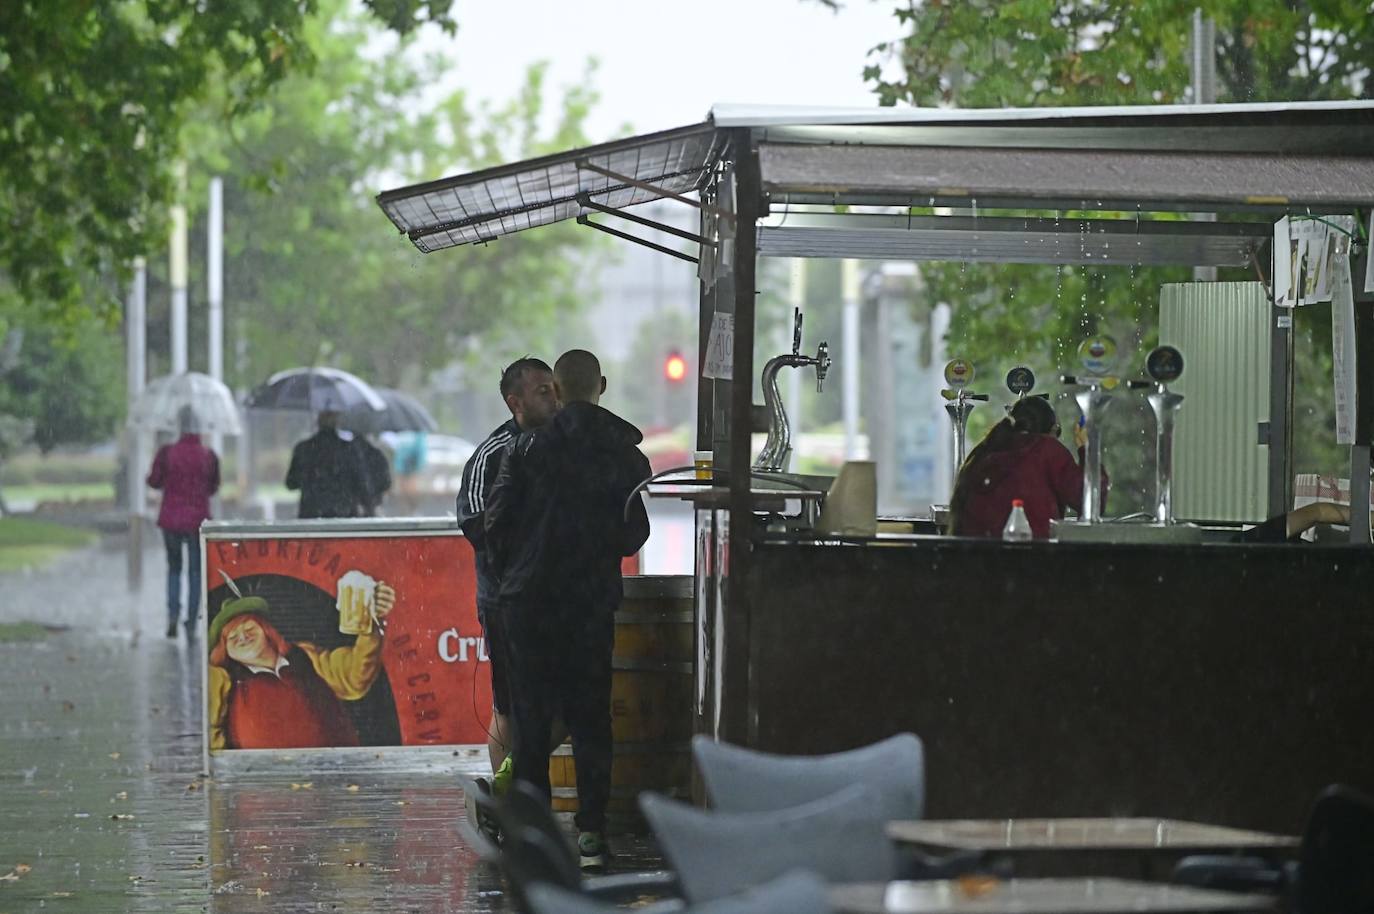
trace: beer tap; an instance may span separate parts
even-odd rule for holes
[[[1010,414],[1015,404],[1025,400],[1030,391],[1034,388],[1036,381],[1034,373],[1028,366],[1017,366],[1008,372],[1005,382],[1009,391],[1016,396],[1016,400],[1004,407],[1005,411]],[[1048,400],[1049,393],[1033,394],[1033,396]]]
[[[778,385],[777,376],[781,368],[815,366],[818,393],[822,392],[825,378],[832,363],[827,342],[821,342],[814,357],[800,354],[802,334],[803,316],[799,307],[794,312],[794,327],[792,351],[772,358],[765,364],[762,374],[762,384],[768,424],[767,438],[764,446],[753,465],[753,470],[765,472],[784,472],[789,462],[792,449],[790,441],[790,425]]]
[[[1102,444],[1101,420],[1113,400],[1112,390],[1117,384],[1117,378],[1104,376],[1116,355],[1116,343],[1111,337],[1102,336],[1087,340],[1079,348],[1080,359],[1088,374],[1083,377],[1063,375],[1060,383],[1075,389],[1074,398],[1079,407],[1087,436],[1083,469],[1084,481],[1082,502],[1079,518],[1082,523],[1098,525],[1102,520],[1101,469]]]
[[[1170,391],[1167,385],[1182,375],[1184,359],[1178,350],[1170,346],[1159,346],[1147,356],[1146,371],[1152,381],[1127,381],[1130,389],[1147,389],[1151,391],[1147,397],[1156,418],[1156,502],[1154,512],[1154,522],[1164,526],[1174,523],[1172,500],[1172,461],[1173,435],[1176,415],[1185,397]]]
[[[946,364],[944,375],[948,387],[941,390],[941,395],[947,402],[944,407],[952,422],[954,438],[953,447],[953,479],[956,480],[966,457],[966,432],[968,418],[978,402],[988,402],[988,394],[976,394],[968,388],[976,374],[973,364],[963,359],[955,359]]]

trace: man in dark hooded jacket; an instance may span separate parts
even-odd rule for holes
[[[360,516],[368,491],[365,466],[357,448],[339,435],[337,428],[339,413],[332,411],[321,411],[318,415],[318,430],[315,435],[296,444],[293,450],[285,482],[287,489],[301,491],[298,518],[346,518]]]
[[[549,795],[548,750],[552,721],[561,712],[572,739],[580,808],[576,816],[582,867],[595,870],[606,865],[605,810],[610,791],[612,746],[610,699],[614,616],[623,596],[620,566],[622,557],[635,554],[649,537],[649,523],[641,496],[626,504],[633,489],[651,474],[649,463],[637,447],[643,437],[636,428],[597,404],[607,385],[596,356],[583,350],[570,350],[555,363],[554,384],[562,409],[542,429],[520,435],[506,453],[488,498],[485,516],[488,556],[500,577],[500,607],[505,616],[513,692],[515,735],[515,775]]]

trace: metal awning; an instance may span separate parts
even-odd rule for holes
[[[791,143],[763,143],[758,147],[762,186],[774,203],[883,202],[924,207],[932,199],[975,199],[988,206],[1036,202],[1055,208],[1147,207],[1153,203],[1229,206],[1259,205],[1345,207],[1374,205],[1374,158],[1349,156],[964,147],[802,145]]]
[[[525,229],[701,190],[721,157],[731,131],[747,130],[759,151],[764,190],[774,208],[799,203],[923,206],[942,204],[1034,209],[1283,209],[1306,206],[1343,209],[1374,204],[1374,101],[1030,109],[826,108],[775,106],[715,106],[707,123],[654,133],[383,192],[377,200],[395,226],[423,252],[490,240]],[[680,257],[671,250],[590,222],[595,227]],[[670,228],[615,211],[631,221],[679,234]]]
[[[724,138],[711,124],[699,124],[580,149],[380,193],[377,201],[392,222],[423,252],[490,240],[541,225],[574,218],[597,210],[585,201],[616,210],[669,196],[700,190],[720,156]]]

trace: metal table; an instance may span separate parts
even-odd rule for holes
[[[1041,852],[1114,850],[1138,852],[1201,853],[1248,852],[1252,853],[1289,852],[1300,844],[1297,837],[1177,820],[1149,818],[1045,818],[1037,819],[943,820],[894,821],[888,824],[887,833],[896,842],[930,852],[973,850],[1013,854]]]
[[[894,821],[888,824],[887,833],[897,844],[935,855],[959,851],[982,851],[990,856],[1012,859],[1018,875],[1138,875],[1147,878],[1162,874],[1157,870],[1188,854],[1249,854],[1278,860],[1292,856],[1300,843],[1297,837],[1176,820],[1151,818],[1045,818],[1035,819],[943,820]]]
[[[1104,878],[1051,879],[971,880],[837,884],[830,889],[830,902],[838,914],[1174,914],[1210,912],[1272,912],[1277,902],[1276,898]]]

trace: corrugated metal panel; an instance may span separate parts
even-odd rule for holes
[[[801,145],[762,143],[758,151],[763,188],[778,200],[789,194],[829,197],[841,202],[848,195],[894,195],[910,201],[937,195],[982,198],[1016,197],[1030,199],[1098,201],[1170,201],[1243,205],[1256,203],[1337,206],[1374,204],[1374,157],[1152,151]]]
[[[1268,447],[1257,444],[1259,423],[1269,419],[1269,302],[1261,283],[1168,283],[1161,288],[1159,342],[1178,348],[1184,354],[1185,373],[1171,388],[1187,397],[1178,415],[1175,433],[1174,484],[1175,515],[1182,519],[1258,522],[1267,516]]]

